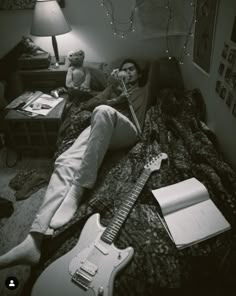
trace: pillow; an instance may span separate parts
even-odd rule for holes
[[[156,99],[159,93],[162,89],[171,88],[175,89],[184,90],[184,85],[183,80],[179,66],[178,61],[174,58],[170,59],[166,57],[155,60],[151,63],[150,67],[149,76],[150,86],[149,93],[151,104],[155,104],[156,103]]]
[[[100,91],[104,90],[104,89],[107,85],[107,81],[106,76],[103,72],[102,70],[91,67],[87,67],[91,75],[91,81],[90,88],[95,91]]]
[[[107,85],[107,77],[106,72],[105,72],[103,67],[104,63],[91,62],[87,62],[87,60],[84,64],[84,67],[88,69],[90,71],[91,77],[91,89],[95,91],[102,91]]]
[[[183,80],[178,61],[174,58],[169,59],[165,57],[158,60],[160,66],[159,73],[158,82],[158,86],[159,90],[165,88],[171,88],[183,90],[184,88],[184,84]]]

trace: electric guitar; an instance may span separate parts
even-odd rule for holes
[[[143,171],[129,195],[122,203],[117,213],[106,228],[100,224],[100,215],[97,213],[91,216],[87,221],[82,231],[77,244],[72,250],[55,261],[44,270],[37,280],[32,290],[31,296],[51,296],[55,295],[60,296],[111,296],[113,292],[113,283],[116,275],[121,269],[125,267],[132,258],[134,251],[131,246],[121,250],[115,247],[113,243],[121,227],[127,218],[144,186],[152,172],[160,169],[162,160],[167,158],[167,154],[161,153],[145,165]]]

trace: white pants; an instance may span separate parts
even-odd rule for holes
[[[117,111],[113,108],[102,104],[94,109],[91,120],[91,125],[84,130],[76,140],[72,146],[58,157],[55,162],[55,167],[53,172],[46,192],[42,204],[39,209],[35,219],[31,227],[30,232],[35,232],[46,233],[51,220],[53,216],[65,197],[72,184],[77,184],[86,188],[92,188],[96,181],[99,168],[108,149],[118,149],[132,146],[136,143],[138,134],[135,126],[128,118]]]

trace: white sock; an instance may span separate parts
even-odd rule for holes
[[[29,234],[24,241],[17,246],[12,249],[8,252],[0,257],[0,268],[4,268],[12,266],[21,264],[22,265],[33,265],[38,263],[40,259],[41,254],[40,247],[42,239],[42,234],[36,235]]]
[[[71,220],[76,212],[78,208],[81,198],[83,194],[84,190],[81,186],[73,184],[67,194],[64,200],[54,215],[51,221],[50,226],[51,228],[56,229],[57,229],[63,226]]]

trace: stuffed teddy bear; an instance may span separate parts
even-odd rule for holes
[[[84,51],[83,50],[79,50],[77,51],[70,51],[68,55],[68,59],[70,63],[70,65],[67,72],[66,79],[66,87],[67,87],[69,91],[76,91],[89,92],[90,90],[91,75],[88,69],[87,69],[83,66],[85,55]]]

